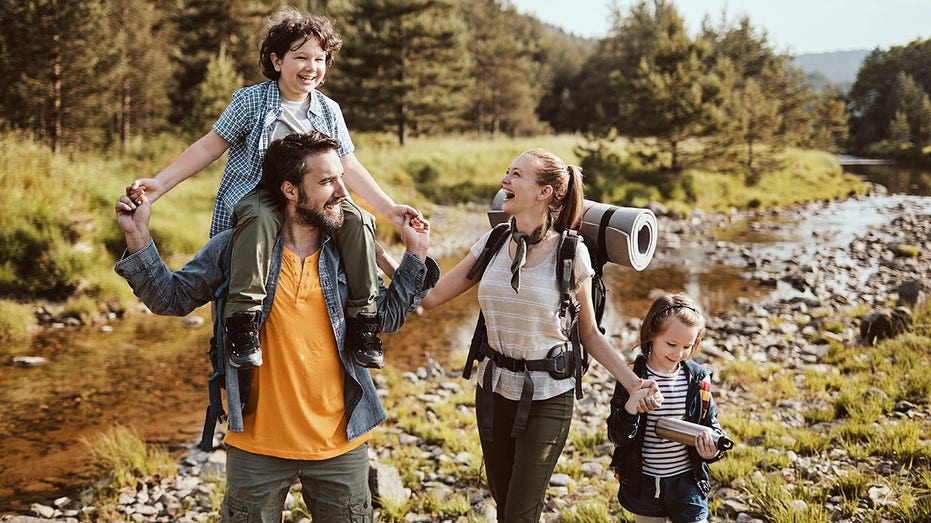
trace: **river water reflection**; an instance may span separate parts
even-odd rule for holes
[[[44,366],[26,369],[0,364],[0,493],[0,514],[27,510],[32,502],[48,503],[60,495],[71,495],[91,478],[87,449],[81,441],[117,424],[132,426],[149,441],[182,448],[199,437],[206,400],[206,381],[210,371],[205,353],[210,335],[208,327],[190,327],[179,318],[136,316],[114,323],[109,333],[99,327],[53,331],[25,342],[0,343],[0,361],[7,362],[14,356],[43,356],[50,361]],[[683,245],[673,251],[660,244],[656,260],[642,273],[609,264],[604,272],[610,295],[606,323],[609,333],[618,333],[624,320],[642,315],[649,304],[649,292],[654,289],[681,289],[696,297],[710,314],[732,308],[737,298],[752,299],[780,291],[744,278],[742,268],[718,261],[708,264],[708,246]],[[903,196],[894,196],[865,202],[849,201],[828,205],[814,217],[803,221],[788,221],[761,233],[750,224],[735,224],[733,228],[715,233],[715,238],[743,244],[757,254],[777,257],[795,246],[817,240],[844,243],[887,218],[881,210]],[[388,363],[408,370],[424,364],[428,357],[444,363],[455,351],[466,351],[477,314],[474,290],[428,314],[412,316],[400,332],[383,336]],[[931,214],[931,172],[898,169],[887,165],[859,165],[844,167],[888,187],[892,193],[919,195]],[[449,269],[458,259],[441,260],[442,269]],[[208,308],[195,313],[210,321]],[[829,238],[819,232],[831,229]]]

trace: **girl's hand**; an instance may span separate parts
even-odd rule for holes
[[[628,400],[625,404],[625,409],[629,414],[633,414],[645,412],[642,408],[642,404],[652,392],[650,389],[642,388],[634,391],[630,396]]]
[[[640,390],[644,390],[648,391],[639,404],[638,412],[645,413],[657,409],[661,406],[664,399],[663,396],[659,390],[658,384],[653,380],[641,380],[640,386]]]
[[[710,432],[702,432],[696,436],[696,442],[695,446],[698,453],[703,459],[709,460],[714,458],[718,453],[718,449]]]

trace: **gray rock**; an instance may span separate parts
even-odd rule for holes
[[[411,493],[410,489],[404,487],[397,469],[389,465],[377,462],[371,463],[369,474],[369,485],[373,499],[378,504],[375,506],[381,506],[381,500],[389,500],[399,506],[404,504],[410,497]]]
[[[19,356],[11,358],[11,362],[15,367],[28,368],[35,367],[46,364],[48,361],[46,358],[37,356]]]

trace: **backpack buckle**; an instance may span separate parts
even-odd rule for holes
[[[567,351],[564,344],[555,346],[548,352],[546,359],[548,361],[547,370],[551,377],[558,380],[567,379],[574,376],[574,358],[570,351]]]

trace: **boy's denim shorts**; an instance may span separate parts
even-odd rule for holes
[[[707,520],[709,514],[707,497],[698,486],[691,470],[675,476],[660,478],[641,474],[641,491],[639,496],[632,496],[623,488],[618,491],[618,499],[623,507],[632,513],[643,516],[662,517],[667,517],[674,523],[692,523]]]

